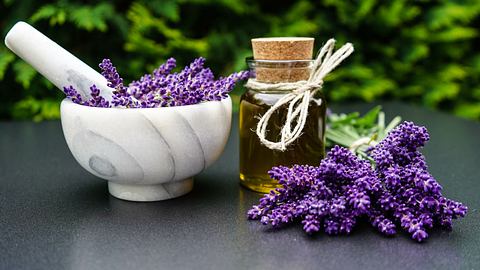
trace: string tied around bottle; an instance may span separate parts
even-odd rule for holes
[[[295,82],[275,83],[273,84],[260,82],[254,79],[249,79],[245,86],[251,89],[258,90],[282,90],[291,92],[282,97],[271,107],[267,111],[260,119],[257,125],[256,133],[261,143],[270,149],[274,150],[285,151],[289,145],[300,137],[305,126],[308,114],[308,108],[311,100],[315,93],[321,89],[323,85],[323,79],[345,59],[354,51],[352,43],[347,43],[333,53],[335,45],[335,39],[329,39],[326,43],[320,50],[313,64],[309,79]],[[279,141],[271,141],[266,138],[268,124],[271,117],[276,111],[288,103],[288,109],[286,119],[282,128]]]

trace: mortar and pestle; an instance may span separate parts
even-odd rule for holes
[[[155,201],[173,198],[186,194],[193,189],[193,177],[214,163],[224,150],[231,129],[232,103],[230,97],[219,101],[212,101],[186,106],[136,109],[91,107],[77,104],[66,98],[61,103],[61,123],[66,142],[73,156],[82,167],[97,177],[107,180],[110,194],[121,199],[133,201]],[[113,89],[107,86],[107,81],[102,75],[25,22],[17,22],[8,33],[5,39],[5,45],[60,89],[72,85],[85,97],[90,97],[89,87],[94,84],[100,89],[100,93],[106,99],[110,101]]]

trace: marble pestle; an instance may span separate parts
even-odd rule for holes
[[[94,84],[99,88],[103,97],[110,101],[113,89],[107,86],[107,80],[99,73],[43,34],[27,23],[20,21],[15,24],[7,34],[5,38],[5,43],[8,48],[21,58],[28,63],[57,87],[62,90],[66,86],[74,86],[80,94],[86,98],[90,98],[90,91],[89,87]]]

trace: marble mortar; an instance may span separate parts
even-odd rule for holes
[[[133,201],[154,201],[174,198],[190,192],[193,187],[193,176],[199,173],[218,159],[224,148],[229,135],[231,124],[231,98],[220,101],[214,101],[193,105],[177,107],[142,109],[100,108],[78,105],[65,98],[61,105],[61,121],[66,141],[73,155],[82,167],[91,173],[108,181],[109,193],[118,198]],[[5,44],[9,49],[28,63],[60,89],[71,84],[85,97],[90,97],[89,87],[94,84],[99,87],[104,98],[111,101],[112,89],[108,87],[106,79],[99,73],[30,25],[24,22],[18,22],[10,29],[5,38]]]
[[[223,151],[229,135],[231,126],[232,102],[229,97],[220,101],[212,101],[193,105],[173,107],[131,109],[90,107],[76,104],[65,98],[61,104],[61,122],[67,144],[74,157],[82,167],[96,176],[107,180],[110,194],[121,199],[133,201],[154,201],[170,199],[186,194],[193,189],[193,177],[215,162]]]

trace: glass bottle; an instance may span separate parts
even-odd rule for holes
[[[288,166],[299,164],[318,165],[325,154],[325,146],[324,142],[326,103],[322,91],[318,88],[309,105],[307,121],[303,129],[302,135],[298,139],[288,146],[286,151],[272,150],[262,145],[255,131],[260,117],[281,98],[291,91],[271,90],[256,90],[246,87],[246,91],[241,97],[239,113],[240,161],[240,184],[252,190],[266,193],[279,186],[277,181],[270,178],[267,173],[272,167],[281,165]],[[267,82],[293,82],[308,79],[310,69],[313,64],[313,60],[259,60],[247,59],[248,66],[258,81]],[[267,139],[271,141],[278,141],[280,137],[280,131],[285,121],[288,108],[288,104],[282,107],[271,116],[268,127]]]

